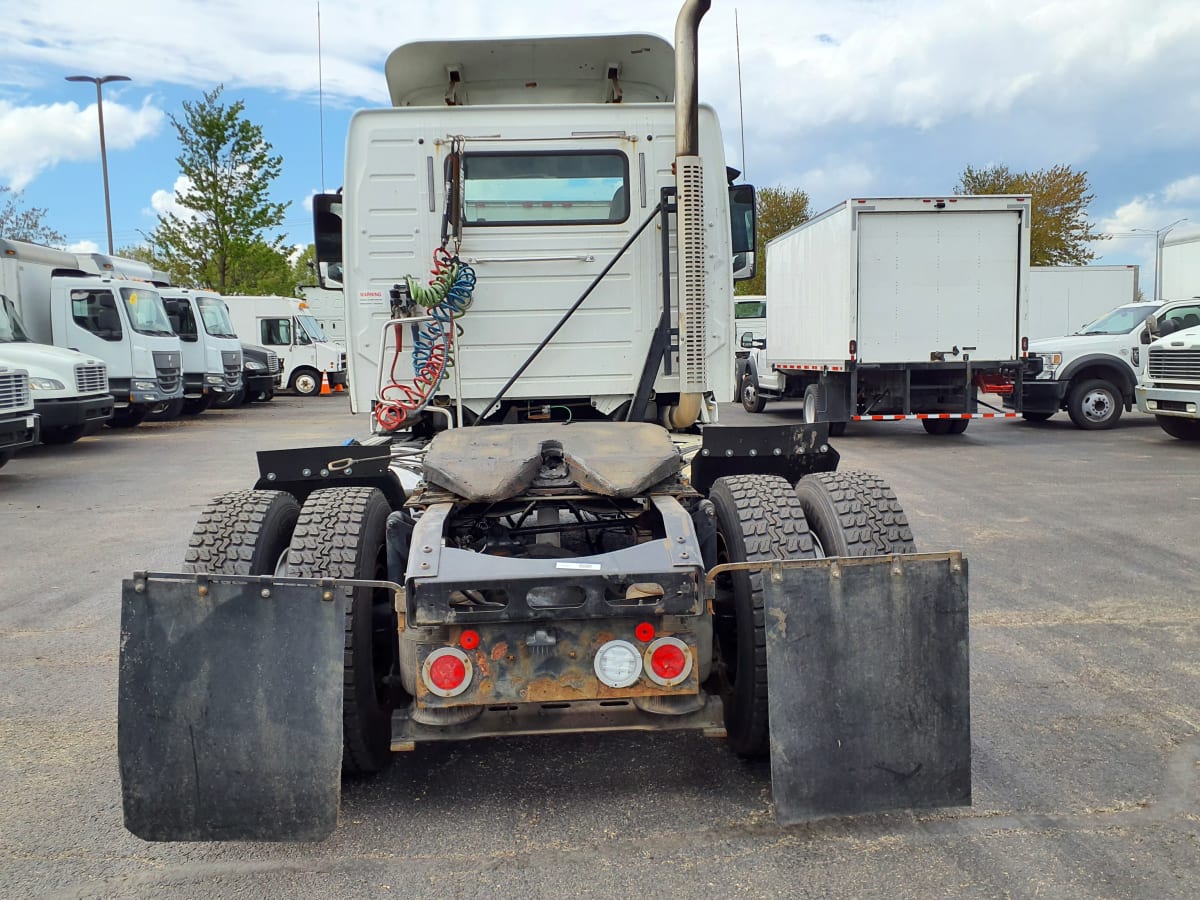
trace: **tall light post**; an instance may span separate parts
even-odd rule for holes
[[[1132,228],[1131,232],[1154,234],[1156,239],[1155,276],[1154,301],[1162,302],[1162,261],[1165,239],[1168,233],[1178,225],[1189,220],[1185,216],[1159,229]]]
[[[109,75],[98,77],[80,75],[66,76],[68,82],[87,82],[95,84],[96,89],[100,144],[107,230],[108,250],[110,256],[114,251],[109,187],[107,167],[105,135],[102,101],[102,85],[106,83],[128,81],[132,80],[127,76],[119,75]]]

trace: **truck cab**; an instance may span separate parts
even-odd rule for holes
[[[298,394],[309,396],[321,392],[323,375],[331,388],[346,385],[346,356],[341,347],[331,342],[305,302],[298,299],[278,296],[234,296],[225,297],[234,328],[243,341],[256,343],[277,353],[282,361],[282,382]]]
[[[1200,310],[1189,310],[1175,320],[1183,323],[1182,329],[1173,329],[1154,340],[1147,346],[1147,362],[1136,389],[1137,406],[1141,411],[1155,416],[1157,423],[1168,434],[1181,440],[1200,441]]]
[[[101,427],[113,414],[113,398],[109,391],[106,367],[100,359],[70,350],[34,342],[29,338],[14,304],[5,294],[0,293],[0,366],[26,369],[35,409],[40,419],[40,434],[42,443],[69,443]]]
[[[340,287],[314,286],[301,286],[299,290],[311,313],[321,326],[325,334],[330,341],[345,350],[346,342],[346,327],[344,293]]]
[[[19,450],[37,443],[39,436],[38,417],[34,410],[28,374],[25,370],[9,368],[0,363],[0,467],[4,466]]]
[[[1025,420],[1044,422],[1060,410],[1066,410],[1075,426],[1087,430],[1101,430],[1115,426],[1125,411],[1131,410],[1135,401],[1135,388],[1145,364],[1146,349],[1156,337],[1188,327],[1188,316],[1200,316],[1200,298],[1165,302],[1135,302],[1119,306],[1070,335],[1030,341],[1029,354],[1042,357],[1043,367],[1037,377],[1024,381],[1020,408]],[[1015,408],[1016,398],[1005,398],[1005,405]],[[1154,323],[1153,332],[1147,322]]]
[[[4,269],[5,294],[13,301],[30,339],[73,350],[104,362],[115,409],[108,425],[127,428],[139,424],[154,405],[183,397],[181,344],[171,327],[156,288],[151,282],[122,276],[110,258],[97,254],[75,254],[18,241],[0,241],[0,268]]]
[[[182,410],[185,414],[195,414],[242,390],[242,354],[241,343],[229,318],[225,302],[219,295],[207,291],[175,287],[160,287],[164,305],[173,328],[180,337],[183,363],[184,391]]]

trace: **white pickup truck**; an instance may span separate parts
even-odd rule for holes
[[[1189,327],[1166,334],[1149,344],[1147,365],[1136,388],[1137,405],[1141,411],[1154,415],[1161,428],[1172,437],[1189,441],[1200,441],[1200,313],[1195,324],[1186,319]]]
[[[1107,429],[1116,425],[1124,411],[1131,410],[1135,401],[1134,391],[1144,365],[1146,348],[1156,336],[1173,333],[1192,326],[1191,316],[1200,324],[1200,297],[1163,303],[1149,302],[1131,303],[1119,306],[1074,334],[1029,342],[1029,353],[1042,357],[1043,367],[1037,377],[1024,382],[1020,408],[1024,419],[1037,422],[1045,421],[1060,410],[1066,410],[1075,426],[1087,430]],[[1017,397],[1005,397],[1005,406],[1015,406]],[[1154,317],[1154,335],[1147,327],[1147,317]]]

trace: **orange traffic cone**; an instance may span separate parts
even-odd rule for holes
[[[343,384],[339,382],[333,386],[333,393],[337,394],[345,392],[345,388]]]
[[[328,378],[326,373],[322,371],[322,381],[320,391],[320,395],[330,395],[331,393]]]

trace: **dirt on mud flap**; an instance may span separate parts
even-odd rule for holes
[[[967,581],[966,560],[957,551],[893,556],[739,563],[717,568],[764,569],[772,788],[777,821],[783,826],[825,817],[914,808],[962,806],[971,804],[971,771]]]
[[[135,835],[151,841],[226,840],[320,840],[330,836],[337,823],[341,783],[343,649],[346,590],[314,580],[139,573],[123,582],[119,694],[118,737],[125,825]]]

